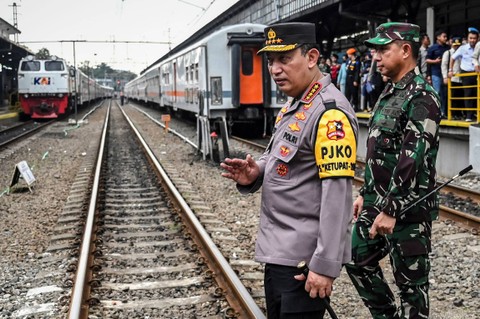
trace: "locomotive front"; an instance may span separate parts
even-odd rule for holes
[[[65,61],[54,56],[47,60],[36,59],[32,56],[28,56],[20,61],[18,75],[18,80],[19,98],[22,110],[25,115],[34,118],[56,118],[60,115],[65,113],[68,108],[69,102],[69,71]]]

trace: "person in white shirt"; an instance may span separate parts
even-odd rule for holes
[[[449,63],[452,56],[462,44],[462,41],[460,37],[453,37],[451,45],[451,49],[444,52],[442,57],[441,68],[443,79],[446,86],[448,83],[448,79],[451,78],[451,88],[447,92],[448,98],[454,97],[455,98],[463,97],[463,90],[459,88],[454,88],[462,85],[460,77],[455,75],[461,72],[460,65],[460,59],[454,60],[453,68],[452,69],[453,75],[449,77]],[[458,108],[462,107],[463,102],[460,100],[451,100],[451,107]],[[458,112],[454,112],[454,119],[459,119],[460,117]]]

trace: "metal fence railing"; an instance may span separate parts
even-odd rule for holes
[[[476,114],[476,119],[473,120],[473,123],[479,123],[480,119],[480,73],[474,72],[467,73],[458,73],[453,76],[459,77],[476,76],[476,84],[472,85],[458,85],[453,86],[450,78],[448,79],[447,90],[448,94],[447,105],[447,119],[452,121],[453,117],[453,112],[456,111],[464,112],[471,111]],[[463,90],[469,88],[475,89],[476,93],[475,96],[466,97],[461,95],[461,97],[454,93],[457,90]],[[474,107],[467,108],[463,102],[463,101],[467,100],[475,100]],[[454,106],[454,101],[462,101],[461,106],[456,103]]]

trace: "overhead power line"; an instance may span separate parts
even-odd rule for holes
[[[132,43],[139,44],[161,44],[170,45],[173,43],[169,41],[140,41],[118,40],[46,40],[44,41],[38,40],[36,41],[21,41],[22,44],[35,43],[49,43],[76,42],[81,43],[79,42],[86,43],[121,43],[128,44]]]

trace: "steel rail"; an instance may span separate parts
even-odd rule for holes
[[[100,181],[100,177],[105,147],[106,136],[108,128],[108,124],[110,115],[111,101],[106,115],[99,147],[98,151],[94,177],[92,187],[91,195],[83,237],[77,271],[75,277],[73,291],[69,309],[68,318],[71,319],[88,318],[88,308],[84,307],[85,293],[85,289],[87,288],[86,281],[89,266],[91,262],[92,240],[96,215],[97,198]]]
[[[462,224],[469,228],[476,229],[478,230],[480,227],[480,218],[473,215],[458,211],[443,205],[439,205],[439,212],[441,218],[453,220]],[[359,187],[363,185],[364,181],[363,179],[358,177],[354,177],[354,183]]]
[[[237,318],[256,318],[263,319],[265,316],[252,297],[215,244],[207,232],[174,185],[146,142],[123,109],[124,108],[120,108],[126,119],[129,123],[143,147],[165,189],[173,199],[176,206],[182,215],[182,219],[188,225],[190,229],[196,232],[191,234],[193,239],[197,242],[198,247],[201,253],[210,261],[209,265],[215,274],[214,278],[226,294],[226,298],[230,305],[238,313]]]
[[[41,124],[30,130],[24,132],[0,144],[0,149],[22,138],[28,137],[28,136],[33,134],[35,132],[55,122],[55,120],[52,120]],[[0,133],[5,133],[8,131],[13,131],[14,129],[18,129],[22,126],[27,125],[31,122],[27,122],[22,124],[17,125],[14,127],[6,129],[1,132]]]

